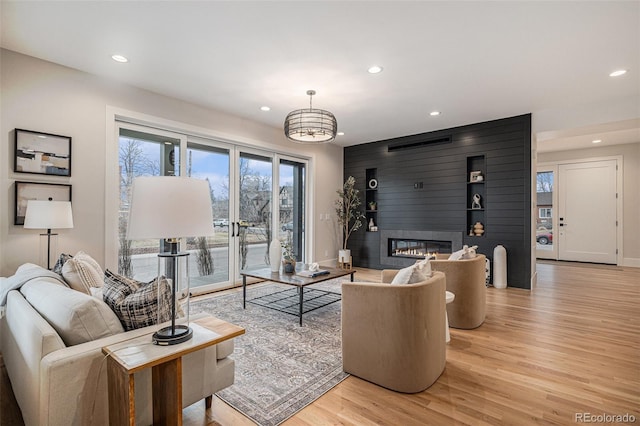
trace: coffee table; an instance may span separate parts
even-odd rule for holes
[[[341,300],[341,294],[319,289],[307,289],[307,309],[304,308],[305,297],[305,287],[332,279],[349,275],[353,283],[355,270],[344,270],[335,268],[323,267],[320,269],[329,271],[329,273],[315,277],[304,277],[295,273],[289,274],[281,272],[272,272],[270,268],[264,268],[252,270],[244,270],[240,272],[243,279],[243,309],[246,309],[247,302],[262,306],[299,317],[299,323],[301,327],[303,314],[323,307]],[[288,289],[247,300],[246,295],[246,287],[247,277],[256,278],[288,285],[296,287],[296,289]]]

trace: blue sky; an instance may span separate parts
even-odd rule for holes
[[[229,155],[217,152],[211,152],[198,149],[188,149],[191,153],[192,168],[191,175],[196,178],[203,179],[209,179],[216,198],[220,197],[224,198],[228,198],[228,194],[226,189],[229,173]],[[157,142],[142,141],[140,146],[145,156],[152,160],[159,160],[161,144]],[[271,176],[271,163],[250,159],[249,164],[250,170],[262,176]],[[280,185],[293,184],[293,167],[289,166],[280,166]],[[180,160],[176,157],[176,164]],[[126,140],[131,138],[121,138]]]

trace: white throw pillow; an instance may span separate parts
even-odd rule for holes
[[[433,274],[432,273],[432,269],[430,261],[432,259],[426,259],[421,261],[417,261],[415,265],[416,267],[425,278],[426,279],[431,278]]]
[[[453,253],[449,256],[448,260],[472,259],[476,257],[476,252],[477,246],[474,246],[470,247],[466,245],[464,245],[462,249]]]
[[[33,279],[22,286],[21,291],[25,298],[56,331],[67,346],[75,345],[120,333],[124,330],[118,318],[105,303],[91,296],[60,285],[56,285],[39,279]]]
[[[390,284],[412,284],[420,282],[425,280],[429,277],[424,276],[422,270],[417,263],[406,268],[400,269]]]
[[[62,276],[71,288],[86,294],[91,294],[90,287],[102,287],[104,282],[104,273],[99,264],[89,255],[80,250],[76,255],[66,261],[62,268]]]

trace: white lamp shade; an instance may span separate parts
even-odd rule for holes
[[[156,239],[209,236],[214,234],[210,189],[207,181],[188,177],[158,176],[138,177],[133,180],[127,234],[127,239],[131,240],[144,239]]]
[[[71,201],[28,200],[25,217],[24,228],[31,229],[58,229],[73,228],[73,221]]]

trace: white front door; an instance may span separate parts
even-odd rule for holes
[[[617,183],[616,160],[599,161],[559,165],[558,188],[558,247],[560,260],[617,264]]]

